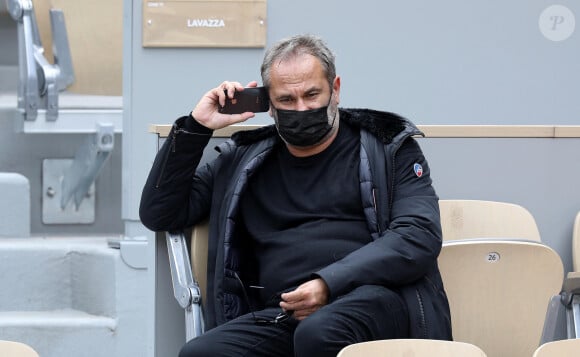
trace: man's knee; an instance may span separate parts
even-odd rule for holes
[[[206,341],[202,338],[197,338],[193,339],[186,343],[180,350],[179,357],[193,357],[216,356],[216,346]]]
[[[371,340],[389,338],[401,338],[406,336],[408,332],[408,314],[404,301],[396,292],[384,287],[368,285],[359,287],[343,297],[336,300],[300,322],[297,327],[294,336],[294,345],[297,356],[325,356],[336,355],[341,348],[351,343],[361,342]]]
[[[337,341],[333,337],[335,332],[332,331],[332,327],[325,323],[323,314],[313,314],[300,322],[297,327],[294,333],[294,348],[296,356],[335,356],[340,349],[340,347],[330,341]]]

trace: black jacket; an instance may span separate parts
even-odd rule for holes
[[[418,144],[411,136],[422,134],[411,122],[394,114],[363,109],[340,109],[340,120],[360,128],[361,142],[359,175],[362,203],[373,241],[342,259],[315,273],[326,281],[332,299],[365,284],[383,285],[402,292],[410,313],[410,338],[452,339],[449,306],[437,264],[437,258],[442,245],[438,198],[431,184],[429,167]],[[219,154],[215,160],[198,168],[203,152],[213,132],[200,125],[190,117],[182,117],[176,121],[168,138],[158,153],[143,191],[140,208],[140,217],[143,224],[153,231],[172,231],[185,229],[209,217],[208,278],[206,309],[206,328],[211,328],[247,312],[247,306],[235,274],[247,276],[243,247],[240,243],[237,220],[240,196],[252,175],[260,166],[279,138],[273,125],[254,130],[235,133],[231,138],[217,147]]]

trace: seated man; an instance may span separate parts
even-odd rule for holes
[[[205,93],[191,114],[177,119],[167,140],[157,155],[142,195],[140,213],[143,224],[155,231],[178,230],[191,226],[209,217],[208,289],[205,303],[206,333],[190,341],[182,348],[180,356],[334,356],[348,344],[378,339],[409,338],[451,339],[450,311],[437,264],[442,242],[437,195],[432,186],[428,164],[412,135],[422,134],[411,122],[395,114],[362,109],[339,109],[341,81],[336,72],[333,54],[319,37],[300,35],[279,42],[267,51],[261,69],[262,80],[270,96],[270,113],[276,124],[251,131],[239,132],[217,148],[220,156],[206,165],[199,165],[203,151],[214,130],[250,119],[255,113],[221,114],[218,109],[244,88],[240,83],[227,81]],[[258,86],[254,80],[247,87]]]

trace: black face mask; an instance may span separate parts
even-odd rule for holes
[[[290,145],[298,147],[305,147],[312,146],[322,141],[328,133],[332,130],[336,116],[336,110],[333,117],[332,123],[329,123],[328,112],[328,106],[320,108],[302,111],[275,109],[276,113],[275,118],[277,129],[280,136]]]

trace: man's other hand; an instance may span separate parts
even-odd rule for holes
[[[323,306],[327,304],[329,295],[328,288],[324,280],[317,278],[318,279],[311,280],[301,285],[293,291],[281,294],[282,301],[280,303],[281,308],[286,311],[293,311],[294,318],[301,320],[305,318]]]

